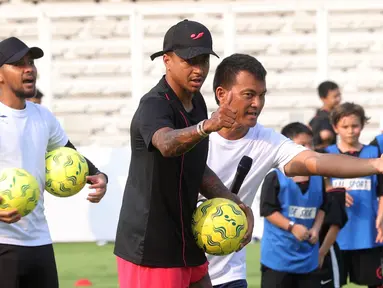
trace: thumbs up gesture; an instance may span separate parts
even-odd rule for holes
[[[211,118],[205,121],[203,129],[208,133],[215,132],[220,130],[223,128],[229,128],[233,127],[234,124],[236,119],[237,114],[237,110],[232,107],[231,108],[231,104],[233,99],[233,97],[231,90],[227,95],[226,99],[225,100],[216,111],[212,114]]]

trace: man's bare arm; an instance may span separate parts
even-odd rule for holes
[[[319,153],[309,150],[300,153],[292,159],[289,163],[285,165],[284,169],[287,176],[301,176],[318,175],[331,177],[348,178],[367,176],[381,173],[383,170],[383,159],[376,158],[374,159],[365,159],[339,154],[325,154]]]
[[[214,172],[206,165],[205,171],[203,177],[201,186],[200,191],[201,194],[208,199],[215,198],[224,198],[229,199],[233,201],[238,204],[242,203],[237,195],[233,194],[229,190],[222,182]]]
[[[175,130],[167,127],[157,130],[154,134],[152,138],[152,142],[153,146],[157,148],[161,153],[165,157],[174,157],[179,156],[187,152],[193,148],[196,144],[205,138],[198,134],[196,126],[193,126],[182,129],[177,129]]]
[[[239,205],[239,206],[244,212],[246,216],[248,224],[248,229],[245,234],[239,249],[238,251],[248,244],[251,240],[254,226],[254,217],[251,208],[247,206],[242,202],[238,196],[230,192],[214,172],[206,165],[201,186],[200,189],[200,193],[208,199],[215,198],[225,198],[231,200]]]
[[[172,129],[168,127],[162,128],[155,132],[151,140],[154,147],[158,149],[164,157],[173,157],[182,155],[190,150],[200,141],[206,137],[198,134],[197,125],[196,125],[182,129]],[[235,122],[236,116],[236,110],[229,106],[232,99],[231,92],[226,103],[221,104],[217,111],[213,113],[212,117],[204,122],[202,126],[203,132],[208,134],[220,130],[224,127],[230,129]]]

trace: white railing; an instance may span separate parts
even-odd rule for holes
[[[32,4],[6,4],[0,5],[0,19],[25,18],[38,18],[39,44],[44,48],[45,56],[39,63],[40,85],[46,95],[45,105],[51,107],[54,100],[54,93],[52,89],[52,72],[51,34],[50,27],[51,19],[67,17],[118,16],[128,16],[130,20],[131,72],[133,87],[131,87],[133,98],[137,101],[142,96],[143,80],[143,18],[147,15],[175,15],[207,13],[222,14],[224,29],[224,57],[235,52],[235,42],[236,36],[235,21],[237,13],[300,11],[316,11],[316,17],[317,39],[316,43],[317,63],[317,73],[316,82],[326,79],[328,75],[328,42],[329,36],[328,23],[328,13],[332,11],[346,11],[372,9],[383,9],[383,1],[370,0],[364,1],[341,1],[333,0],[313,1],[281,1],[250,2],[218,3],[200,2],[190,2],[184,1],[164,3],[104,3],[91,5],[87,3],[44,3],[36,5]]]
[[[236,36],[235,21],[238,14],[259,12],[294,11],[300,10],[316,12],[317,39],[316,43],[317,63],[317,82],[326,79],[328,75],[328,57],[329,53],[328,42],[329,37],[328,20],[328,14],[334,11],[343,10],[383,9],[383,1],[292,1],[282,1],[269,1],[263,3],[237,2],[228,4],[224,2],[220,5],[197,2],[185,2],[165,4],[142,4],[120,3],[98,4],[93,5],[78,3],[27,5],[28,4],[12,5],[0,5],[0,19],[38,19],[38,42],[44,50],[46,55],[39,63],[40,80],[39,84],[46,95],[45,104],[50,107],[54,100],[54,94],[52,90],[52,55],[51,48],[52,40],[50,28],[50,22],[56,18],[71,17],[108,16],[128,16],[130,20],[130,35],[129,42],[131,54],[132,92],[133,97],[137,100],[142,96],[143,82],[143,26],[144,17],[148,15],[177,15],[205,13],[222,14],[224,29],[224,57],[234,53]],[[93,147],[79,147],[80,151],[90,159],[96,159],[95,164],[109,175],[110,185],[106,198],[98,205],[89,204],[85,199],[88,191],[85,189],[73,198],[61,199],[46,195],[47,216],[52,232],[53,241],[58,242],[105,240],[113,241],[124,187],[128,171],[128,164],[130,160],[130,148],[112,149]],[[67,213],[68,208],[82,212],[74,217]]]

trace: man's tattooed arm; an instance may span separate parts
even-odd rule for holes
[[[161,128],[155,132],[152,138],[152,142],[153,146],[157,148],[161,153],[165,157],[174,157],[179,156],[190,150],[199,142],[205,138],[198,134],[196,126],[192,126],[182,129],[176,129],[176,130],[169,128]]]
[[[205,197],[208,199],[215,198],[224,198],[229,199],[233,201],[238,204],[242,203],[237,195],[231,193],[214,172],[206,165],[205,171],[203,176],[202,183],[200,189],[200,193]]]

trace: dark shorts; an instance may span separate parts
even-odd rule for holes
[[[223,284],[213,286],[213,288],[247,288],[248,286],[247,281],[242,279],[243,280],[238,280],[230,282]]]
[[[317,271],[312,272],[304,274],[296,274],[292,273],[273,270],[263,265],[261,267],[262,276],[261,274],[261,288],[309,288],[307,287],[314,288],[321,288],[320,282],[320,278],[318,276]]]
[[[320,279],[320,283],[322,288],[335,288],[340,287],[345,281],[342,273],[343,269],[343,265],[342,254],[336,242],[330,249],[323,262],[322,269],[316,271],[316,272]]]
[[[59,288],[56,264],[54,256],[53,245],[48,245],[31,247],[0,244],[0,286],[8,288]]]
[[[382,270],[383,262],[383,247],[378,247],[376,248],[367,249],[359,250],[343,250],[342,253],[344,264],[343,274],[344,284],[349,276],[349,281],[358,285],[365,285],[370,286],[379,285],[383,284]]]

